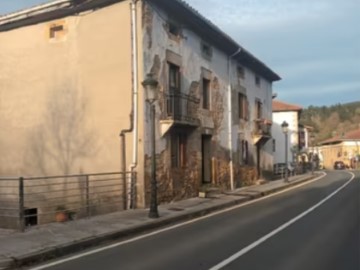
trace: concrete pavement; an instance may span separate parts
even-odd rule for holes
[[[282,180],[272,181],[265,184],[238,189],[234,191],[223,194],[219,194],[209,198],[194,198],[159,206],[160,219],[150,219],[147,217],[148,209],[139,209],[115,213],[62,223],[53,223],[30,228],[24,233],[6,230],[0,230],[0,269],[9,269],[62,256],[94,246],[119,239],[123,239],[161,227],[178,222],[184,221],[239,204],[297,185],[298,185],[315,177],[309,174],[290,177],[290,182],[286,183]]]

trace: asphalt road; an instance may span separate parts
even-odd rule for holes
[[[323,270],[360,270],[360,172],[356,173],[355,179],[345,186],[352,176],[343,170],[330,173],[321,180],[258,202],[200,220],[172,230],[167,231],[110,249],[63,263],[46,269],[53,270],[86,269],[121,270],[198,269],[245,269],[252,270],[263,269],[286,270]],[[343,186],[343,188],[326,201],[321,201]],[[306,215],[300,216],[305,211],[310,211]],[[228,262],[224,260],[234,255]]]

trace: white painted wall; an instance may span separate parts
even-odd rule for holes
[[[290,111],[286,112],[273,112],[273,116],[272,135],[275,140],[276,145],[274,155],[274,163],[285,163],[285,136],[282,130],[281,125],[285,120],[289,125],[288,140],[289,140],[287,152],[288,152],[288,160],[292,162],[292,155],[291,148],[298,144],[298,111]]]

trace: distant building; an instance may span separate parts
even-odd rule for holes
[[[306,146],[307,139],[305,137],[305,133],[301,126],[299,129],[299,121],[302,110],[300,106],[283,102],[278,100],[273,100],[272,104],[273,118],[272,132],[274,148],[274,164],[279,163],[285,163],[285,149],[284,134],[281,126],[284,121],[288,122],[289,127],[288,136],[288,149],[286,150],[288,153],[288,162],[296,161],[296,155],[302,148]],[[300,133],[300,131],[304,132],[304,133]]]
[[[343,161],[347,166],[351,167],[352,162],[356,161],[359,165],[360,151],[360,129],[352,131],[343,134],[337,135],[327,140],[320,142],[318,148],[323,158],[324,167],[327,169],[332,169],[335,161]]]

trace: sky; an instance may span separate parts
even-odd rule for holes
[[[360,0],[185,0],[192,6],[259,59],[281,76],[282,80],[273,84],[273,92],[277,93],[279,100],[300,105],[304,107],[311,105],[320,106],[351,102],[360,100]],[[0,15],[42,3],[50,2],[48,0],[0,0]]]

